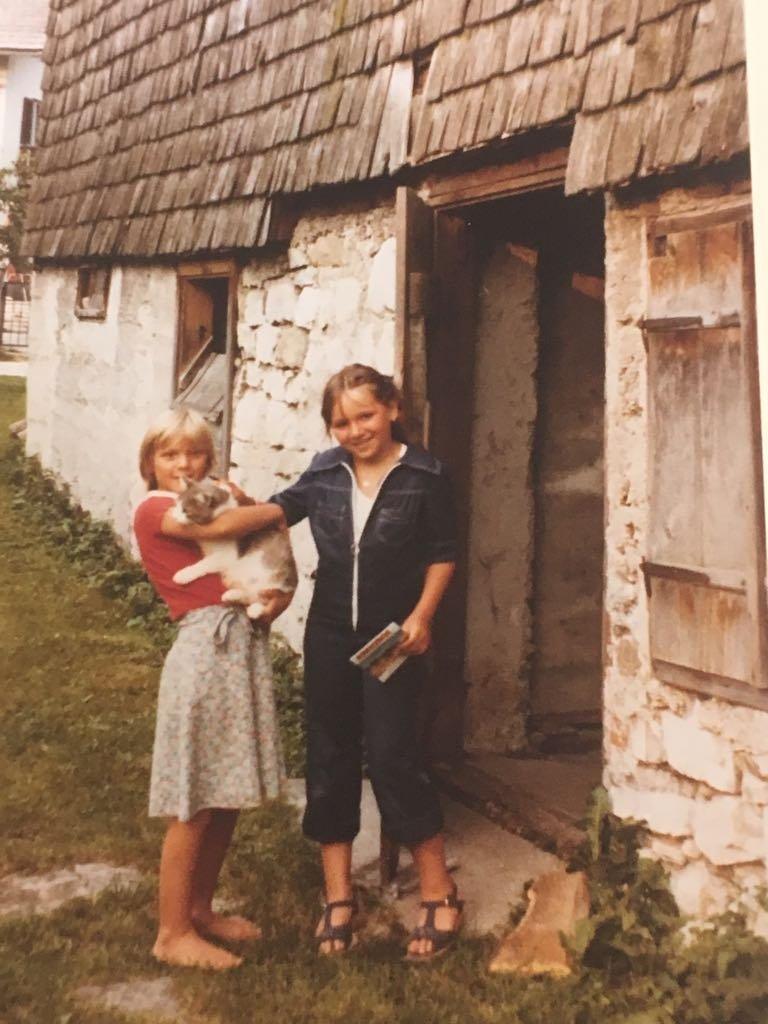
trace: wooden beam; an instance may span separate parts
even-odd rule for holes
[[[177,272],[179,277],[211,277],[236,276],[236,265],[233,259],[211,259],[186,262],[178,265]]]
[[[564,185],[569,150],[563,147],[513,162],[492,165],[465,172],[436,174],[426,178],[419,192],[420,197],[431,206],[444,209],[493,200],[541,188]]]
[[[714,697],[729,703],[746,706],[763,711],[768,711],[768,691],[740,681],[703,672],[657,659],[652,659],[652,672],[659,680],[676,687],[701,696]]]
[[[768,32],[768,10],[764,0],[745,0],[745,33],[747,64],[747,85],[751,166],[752,170],[752,200],[754,211],[754,238],[756,317],[753,327],[756,338],[758,372],[756,385],[761,416],[764,531],[768,533],[768,499],[765,489],[768,485],[768,435],[768,316],[768,62],[765,58],[764,41]]]

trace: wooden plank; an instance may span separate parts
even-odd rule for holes
[[[751,614],[756,625],[753,650],[757,671],[756,686],[768,689],[768,596],[766,592],[766,548],[762,436],[760,408],[755,269],[753,228],[751,221],[741,224],[741,244],[743,292],[742,321],[743,376],[746,384],[750,442],[752,495],[749,524],[750,542],[755,556],[750,564],[751,573],[748,583],[748,602]]]
[[[412,189],[399,187],[396,196],[397,277],[395,377],[402,387],[406,431],[416,440],[423,441],[427,398],[426,314],[424,308],[415,308],[416,293],[413,286],[414,278],[428,279],[433,268],[434,214]]]
[[[702,586],[713,586],[719,589],[729,590],[746,595],[747,579],[744,570],[724,570],[711,567],[689,566],[656,562],[644,560],[641,565],[642,570],[647,579],[660,578],[670,579]]]
[[[696,347],[689,344],[675,332],[655,336],[650,344],[648,357],[649,417],[649,492],[650,518],[647,556],[652,563],[703,565],[701,543],[702,532],[699,471],[699,379]]]
[[[661,578],[654,579],[649,607],[651,658],[752,684],[756,682],[752,640],[753,627],[746,596],[731,591]]]
[[[567,148],[560,148],[506,164],[496,164],[466,172],[431,175],[426,179],[419,192],[420,197],[431,206],[447,209],[472,202],[487,201],[551,185],[560,184],[564,181],[568,155]]]
[[[428,691],[428,701],[433,713],[429,739],[430,750],[434,755],[453,756],[461,749],[466,685],[464,674],[466,629],[467,567],[471,473],[472,404],[469,400],[474,375],[476,315],[478,280],[476,241],[470,226],[460,218],[441,211],[436,215],[435,230],[433,316],[429,319],[428,351],[429,445],[434,454],[448,462],[456,493],[458,553],[455,577],[436,618],[434,667]]]
[[[738,222],[729,220],[702,227],[690,227],[684,223],[681,230],[660,234],[657,221],[653,228],[653,235],[649,245],[649,272],[650,294],[648,309],[648,318],[701,316],[705,325],[717,322],[722,317],[739,313],[742,301],[742,288]]]
[[[768,691],[763,687],[758,688],[735,679],[731,679],[666,662],[660,659],[652,659],[653,674],[662,681],[687,691],[768,712]]]
[[[177,274],[181,277],[198,277],[227,276],[234,275],[236,271],[236,263],[230,259],[213,259],[208,260],[185,262],[177,266]]]

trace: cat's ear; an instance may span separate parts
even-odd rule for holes
[[[182,480],[182,481],[184,485],[184,490],[188,489],[192,484],[194,482],[189,478],[183,475]]]

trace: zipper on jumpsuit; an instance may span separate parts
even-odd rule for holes
[[[351,493],[352,506],[351,510],[353,534],[351,549],[353,556],[352,623],[353,629],[357,629],[359,613],[358,605],[359,601],[358,589],[359,585],[359,552],[360,542],[366,530],[383,485],[389,476],[400,464],[399,459],[387,472],[380,481],[374,496],[366,522],[360,534],[360,538],[357,542],[354,537],[355,528],[354,517],[354,494]],[[351,477],[353,491],[358,485],[352,468],[344,461],[343,465]]]

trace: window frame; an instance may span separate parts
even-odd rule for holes
[[[218,454],[222,471],[228,467],[231,444],[232,398],[235,369],[237,318],[237,289],[239,277],[239,266],[234,259],[204,259],[181,263],[176,266],[177,284],[177,319],[174,340],[174,352],[170,400],[172,405],[177,403],[183,391],[179,386],[180,365],[182,350],[182,333],[185,321],[185,300],[187,292],[184,286],[186,282],[202,279],[224,279],[228,281],[227,314],[225,333],[225,348],[227,391],[224,397],[223,416],[221,427],[221,442]]]
[[[32,149],[38,146],[38,130],[41,99],[34,97],[24,97],[22,101],[22,115],[19,133],[19,144],[21,149]]]
[[[89,263],[78,266],[74,313],[77,319],[91,321],[105,321],[107,317],[112,275],[112,269],[109,265]],[[104,274],[99,293],[102,301],[101,307],[92,309],[84,302],[97,293],[97,289],[88,287],[86,295],[86,284],[90,285],[92,275]]]

